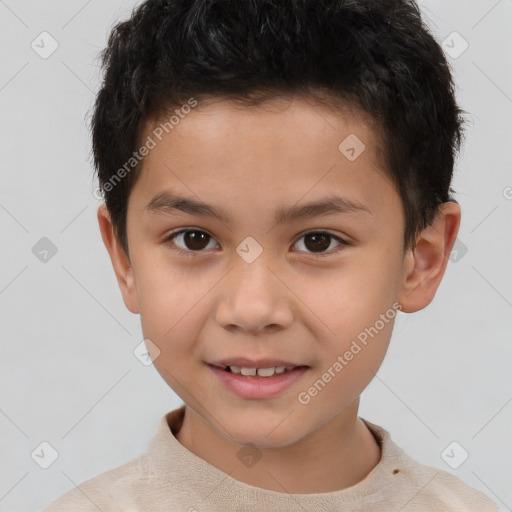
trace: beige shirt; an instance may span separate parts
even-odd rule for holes
[[[189,451],[175,437],[182,424],[185,405],[168,413],[160,420],[157,431],[149,445],[149,451],[140,455],[123,465],[100,474],[68,492],[42,512],[143,512],[273,512],[338,511],[349,512],[426,512],[498,512],[498,506],[482,493],[472,488],[448,472],[421,464],[413,460],[393,442],[386,430],[361,418],[381,445],[381,460],[365,478],[357,484],[339,491],[314,494],[291,494],[267,490],[246,484],[231,477]]]

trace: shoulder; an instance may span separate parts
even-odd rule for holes
[[[72,489],[41,511],[44,512],[82,512],[90,512],[94,511],[111,512],[117,511],[130,512],[136,508],[130,508],[134,487],[143,486],[152,475],[148,463],[148,454],[144,453],[128,461],[126,464],[111,469],[84,482]]]
[[[425,511],[430,510],[442,510],[448,512],[498,512],[499,508],[492,500],[483,493],[465,483],[453,474],[443,470],[421,464],[409,458],[410,461],[405,470],[408,474],[404,475],[411,494],[411,510]]]
[[[407,466],[405,477],[407,486],[410,490],[410,496],[411,506],[408,510],[424,511],[429,510],[442,510],[446,512],[499,512],[499,507],[490,498],[480,491],[470,486],[451,473],[413,461]]]
[[[383,456],[384,462],[393,476],[392,483],[387,488],[389,493],[394,495],[390,499],[393,503],[402,507],[409,512],[441,511],[445,512],[499,512],[499,507],[488,496],[465,483],[454,475],[441,469],[425,465],[413,459],[399,446],[392,440],[389,433],[384,428],[364,420],[367,425],[377,438],[382,439]]]

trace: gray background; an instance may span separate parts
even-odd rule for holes
[[[97,227],[95,190],[87,125],[100,78],[98,55],[115,20],[127,17],[135,3],[127,0],[0,1],[0,69],[1,149],[0,226],[1,230],[0,301],[1,354],[0,371],[0,512],[39,510],[75,486],[144,452],[161,416],[182,403],[151,366],[143,366],[132,352],[142,339],[139,317],[126,310]],[[446,39],[458,54],[463,42],[450,34],[456,30],[470,47],[458,57],[449,57],[457,81],[459,104],[471,114],[466,145],[457,165],[454,187],[463,211],[458,247],[432,305],[413,315],[399,314],[389,352],[382,367],[363,395],[360,415],[390,430],[393,439],[418,461],[450,472],[493,498],[505,510],[511,510],[512,398],[510,333],[512,326],[512,181],[510,147],[512,139],[512,67],[510,31],[512,20],[512,0],[432,1],[419,4],[439,43]],[[30,45],[44,30],[50,33],[60,47],[45,60]],[[50,452],[38,458],[44,440],[58,452],[58,458],[46,470],[39,466]],[[40,260],[46,236],[58,250]],[[462,448],[470,455],[458,468],[451,468],[461,462]],[[444,451],[455,440],[459,445]]]

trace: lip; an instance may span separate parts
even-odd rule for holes
[[[292,370],[279,374],[275,374],[271,377],[246,376],[232,373],[212,364],[208,364],[209,368],[218,378],[225,387],[233,393],[243,398],[250,399],[262,399],[271,398],[279,395],[296,383],[309,368],[306,366],[298,366]],[[276,365],[272,364],[267,366],[246,366],[262,368],[274,366],[285,366],[285,364]],[[264,365],[269,362],[264,361]]]
[[[227,366],[238,366],[248,368],[257,368],[286,367],[291,367],[306,366],[299,363],[277,359],[271,359],[267,358],[254,360],[242,357],[236,357],[234,358],[229,358],[210,363],[209,364],[217,367],[224,368]]]

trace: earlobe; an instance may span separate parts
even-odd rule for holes
[[[415,249],[409,251],[404,261],[404,276],[399,301],[404,312],[413,312],[423,309],[433,300],[445,272],[448,261],[459,230],[461,214],[460,206],[454,202],[447,202],[440,205],[440,211],[432,223],[428,226],[417,236]]]
[[[118,283],[126,306],[132,313],[137,314],[139,310],[132,266],[129,258],[120,244],[109,214],[105,204],[102,204],[98,207],[97,214],[100,232],[105,246],[109,254]]]

